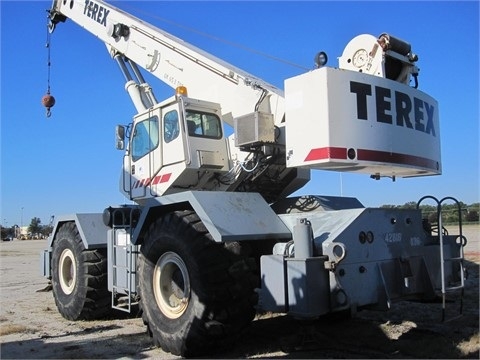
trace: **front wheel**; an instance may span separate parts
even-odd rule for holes
[[[156,264],[153,275],[153,290],[157,305],[162,313],[167,317],[171,319],[176,319],[180,317],[184,314],[188,307],[190,297],[191,293],[191,289],[189,280],[190,276],[186,265],[180,256],[173,252],[166,252],[160,256]]]
[[[62,225],[56,235],[53,244],[52,265],[52,285],[55,302],[59,311],[63,317],[69,320],[89,320],[101,318],[108,314],[110,310],[110,296],[107,283],[107,266],[106,249],[86,250],[74,222],[70,222]]]
[[[253,274],[255,262],[248,259],[241,253],[241,247],[238,243],[222,244],[214,242],[197,215],[191,211],[177,211],[159,219],[151,225],[142,245],[139,269],[139,286],[140,302],[143,312],[143,318],[157,346],[176,355],[187,356],[199,356],[224,348],[230,344],[240,332],[244,328],[250,323],[254,316],[256,278]]]

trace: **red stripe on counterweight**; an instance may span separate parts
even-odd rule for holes
[[[331,147],[325,147],[323,148],[312,149],[307,156],[304,161],[310,161],[328,159],[347,159],[347,148]]]
[[[378,162],[393,164],[409,165],[431,169],[437,171],[439,170],[439,164],[434,160],[422,157],[405,154],[388,152],[375,150],[361,149],[357,149],[356,154],[356,160]],[[347,149],[338,147],[324,147],[320,148],[312,149],[307,156],[304,161],[310,161],[330,159],[347,159]]]
[[[395,164],[411,165],[435,170],[439,170],[438,162],[430,159],[411,155],[396,153],[373,150],[361,149],[357,149],[357,159],[361,160],[390,163]]]

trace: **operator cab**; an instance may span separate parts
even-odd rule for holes
[[[227,173],[230,169],[228,158],[228,146],[224,135],[220,104],[213,103],[190,98],[184,95],[178,95],[158,104],[135,116],[128,135],[129,140],[124,157],[122,177],[120,185],[122,191],[127,197],[140,203],[149,198],[189,190],[214,190],[219,183],[213,179]],[[125,142],[126,128],[122,126],[117,126],[117,148],[123,149]]]

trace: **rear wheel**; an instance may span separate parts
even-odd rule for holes
[[[164,216],[151,225],[141,248],[141,257],[139,267],[139,292],[144,321],[157,346],[176,355],[187,356],[196,356],[206,354],[229,346],[238,334],[250,323],[254,316],[256,278],[253,274],[255,263],[244,256],[239,243],[223,244],[214,242],[197,215],[191,211],[179,211]]]
[[[103,317],[110,312],[110,295],[107,284],[107,266],[106,249],[86,250],[74,222],[70,222],[62,225],[56,235],[53,244],[52,265],[52,285],[55,302],[59,311],[63,317],[69,320],[89,320]]]

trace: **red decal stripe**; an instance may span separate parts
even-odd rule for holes
[[[160,183],[163,183],[168,182],[172,174],[170,173],[167,174],[154,176],[156,177],[149,180],[151,181],[149,183],[145,183],[145,186],[152,185],[156,185]]]
[[[304,161],[310,161],[328,159],[347,159],[347,149],[338,147],[324,147],[320,148],[312,149],[307,156]]]
[[[169,173],[167,174],[155,176],[154,178],[149,178],[138,180],[136,181],[132,187],[132,188],[145,187],[152,185],[156,185],[160,183],[164,183],[169,181],[172,174],[173,173]]]
[[[158,184],[160,181],[162,177],[160,174],[159,176],[157,176],[155,177],[153,182],[151,183],[154,185]]]
[[[435,170],[439,170],[439,165],[436,161],[429,159],[421,157],[404,154],[387,152],[374,150],[362,149],[357,149],[357,159],[361,160],[390,163],[395,164],[411,165]]]
[[[357,149],[357,160],[365,161],[380,162],[392,164],[397,164],[414,166],[426,168],[438,171],[439,169],[439,163],[431,159],[405,154],[365,149]],[[338,147],[324,147],[320,148],[312,149],[307,156],[304,161],[312,161],[330,159],[347,159],[347,149]]]
[[[161,179],[161,183],[168,182],[172,174],[170,173],[166,174],[164,174]]]

